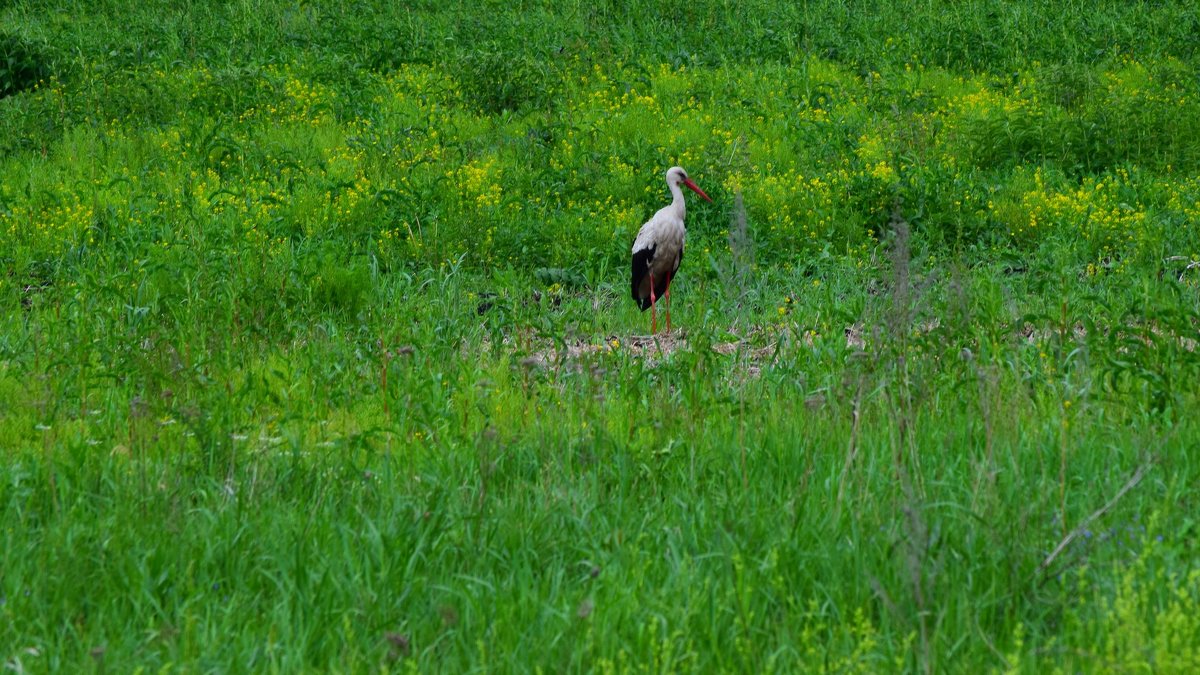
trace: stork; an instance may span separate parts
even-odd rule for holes
[[[673,198],[671,204],[662,208],[640,228],[632,247],[632,269],[631,290],[633,299],[638,303],[641,310],[651,309],[652,335],[657,331],[655,305],[660,297],[667,298],[666,316],[667,332],[671,331],[669,287],[680,266],[683,255],[686,232],[684,222],[686,207],[681,185],[686,186],[708,202],[712,201],[688,176],[683,168],[676,166],[666,171],[666,181]]]

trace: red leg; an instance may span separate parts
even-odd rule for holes
[[[652,330],[652,335],[656,333],[656,300],[657,300],[654,289],[653,274],[650,274],[650,288],[651,292],[650,296],[651,302]]]

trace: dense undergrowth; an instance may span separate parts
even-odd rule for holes
[[[1200,246],[1200,14],[1188,3],[1059,2],[861,3],[435,3],[52,3],[15,0],[0,7],[0,537],[0,660],[11,670],[246,670],[951,671],[1194,671],[1200,664],[1200,574],[1195,567]],[[688,251],[673,299],[676,333],[652,343],[627,292],[628,247],[638,227],[666,198],[662,173],[681,163],[715,201],[688,205]]]

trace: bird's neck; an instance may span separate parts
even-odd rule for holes
[[[669,188],[672,195],[672,201],[670,207],[672,211],[678,218],[682,219],[685,215],[686,208],[685,201],[681,188],[678,184],[669,184]]]

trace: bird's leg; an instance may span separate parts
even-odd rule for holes
[[[650,277],[650,290],[652,325],[652,335],[656,334],[656,297],[654,289],[653,275],[651,272]]]
[[[671,277],[668,275],[667,287],[664,293],[664,296],[666,300],[666,330],[668,334],[671,332],[670,305],[670,289]]]

